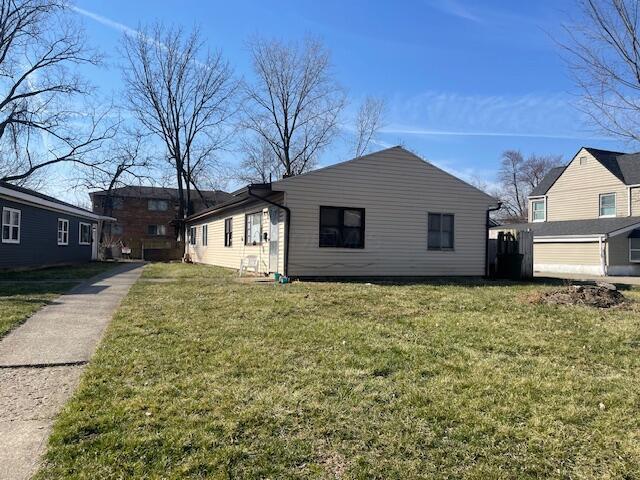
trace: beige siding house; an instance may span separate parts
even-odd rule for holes
[[[579,273],[597,275],[640,275],[640,154],[629,154],[586,148],[581,148],[566,166],[553,169],[534,190],[529,198],[529,223],[509,226],[508,230],[531,230],[534,235],[534,270],[541,272],[566,273]],[[506,227],[493,227],[493,233]]]
[[[187,219],[191,234],[188,251],[193,261],[238,269],[243,260],[253,259],[260,273],[281,273],[292,277],[451,276],[479,276],[485,274],[486,252],[487,211],[497,206],[496,200],[457,178],[428,163],[400,146],[388,149],[301,175],[262,185],[253,185],[236,192],[233,200]]]

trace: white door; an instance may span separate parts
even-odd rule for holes
[[[269,209],[270,226],[269,239],[269,272],[273,273],[278,271],[279,243],[279,209],[274,207]]]

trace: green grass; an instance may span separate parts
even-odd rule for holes
[[[19,272],[4,272],[0,274],[0,338],[27,319],[31,315],[60,295],[70,289],[84,279],[89,278],[114,267],[114,263],[100,263],[96,262],[84,265],[65,267],[54,267],[45,269]]]
[[[603,311],[580,307],[555,307],[528,304],[524,298],[545,285],[487,284],[470,282],[399,285],[367,285],[363,283],[295,283],[285,286],[237,283],[226,270],[206,266],[150,265],[124,301],[74,396],[55,424],[44,466],[36,478],[314,478],[447,479],[576,478],[611,479],[640,477],[640,318],[637,308]],[[626,295],[640,300],[639,291],[629,290]]]

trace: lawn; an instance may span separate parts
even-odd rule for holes
[[[18,272],[6,272],[0,273],[0,338],[21,323],[38,310],[61,294],[66,292],[83,280],[103,272],[114,267],[114,263],[105,263],[93,262],[85,265],[62,267],[55,267],[38,270]]]
[[[548,286],[465,282],[401,285],[372,285],[361,283],[295,283],[285,286],[239,283],[227,271],[212,267],[184,265],[150,265],[125,299],[81,382],[80,388],[56,421],[44,466],[36,478],[378,478],[383,479],[448,478],[638,478],[640,474],[640,316],[636,307],[606,311],[585,308],[531,305],[525,299],[534,291]],[[628,291],[627,296],[640,300],[639,291]]]

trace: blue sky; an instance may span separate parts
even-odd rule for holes
[[[135,29],[139,24],[156,21],[173,22],[189,27],[199,25],[210,47],[219,48],[240,76],[251,76],[245,42],[252,33],[284,39],[301,39],[308,34],[320,37],[331,50],[336,78],[347,90],[354,109],[365,95],[383,96],[388,105],[387,126],[378,138],[380,146],[402,144],[432,162],[464,178],[477,177],[489,181],[494,180],[501,153],[507,149],[521,149],[524,153],[561,154],[567,159],[583,145],[626,150],[633,147],[603,136],[584,122],[581,114],[574,108],[576,92],[554,39],[562,32],[560,23],[575,7],[573,1],[539,0],[535,2],[448,0],[376,1],[245,0],[223,1],[100,1],[78,0],[76,4],[91,41],[107,54],[107,66],[91,73],[92,80],[104,94],[117,94],[121,87],[116,50],[125,27]],[[323,154],[320,164],[325,165],[346,159],[348,152],[346,142],[341,140]],[[227,154],[227,161],[239,160],[235,154]]]

